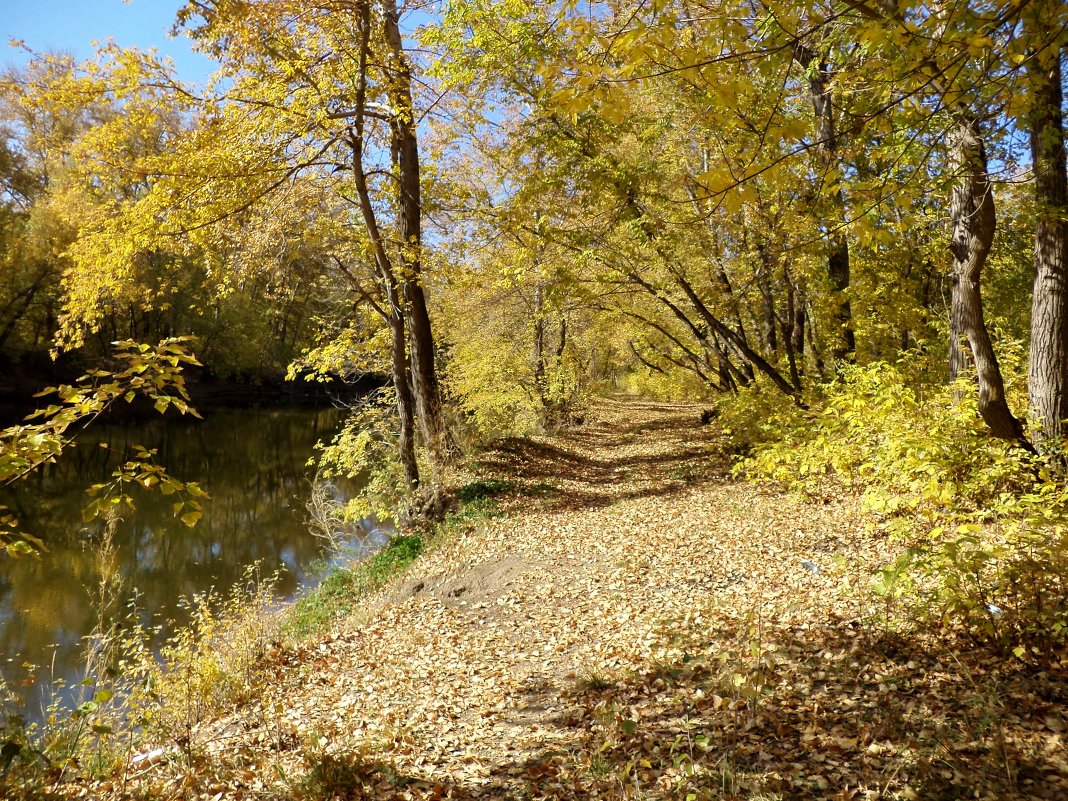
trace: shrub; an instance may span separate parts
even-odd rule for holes
[[[742,387],[734,394],[722,396],[717,406],[717,427],[730,437],[737,447],[744,450],[769,443],[775,443],[802,429],[805,417],[804,411],[790,398],[776,389],[755,383],[746,387]]]
[[[159,641],[159,629],[145,628],[135,607],[121,623],[98,633],[80,701],[71,710],[57,696],[41,725],[25,724],[19,717],[8,715],[0,732],[0,798],[58,798],[68,783],[84,784],[98,778],[129,777],[130,759],[136,752],[156,749],[167,758],[184,757],[187,763],[202,745],[199,724],[257,694],[266,679],[267,656],[279,633],[278,617],[269,610],[274,601],[275,578],[261,579],[255,567],[248,569],[242,582],[224,598],[210,593],[189,598],[190,620]]]
[[[317,480],[341,477],[355,480],[362,489],[345,503],[342,517],[348,522],[373,517],[388,519],[399,515],[410,498],[410,490],[406,483],[398,455],[396,407],[392,390],[380,390],[352,408],[340,431],[329,444],[321,445]]]
[[[753,421],[754,404],[724,411],[725,419],[743,418],[742,430],[758,441],[753,454],[738,464],[735,470],[756,479],[774,481],[813,495],[829,484],[857,492],[884,529],[910,546],[900,563],[889,569],[902,579],[915,608],[943,621],[960,623],[973,637],[1013,646],[1018,654],[1025,651],[1024,643],[1049,645],[1065,638],[1068,615],[1068,496],[1061,471],[1051,462],[1042,462],[1019,446],[990,437],[979,415],[973,381],[966,379],[955,385],[925,388],[909,385],[901,364],[880,363],[845,368],[839,381],[825,387],[823,404],[800,416],[796,411],[769,409],[767,416]]]

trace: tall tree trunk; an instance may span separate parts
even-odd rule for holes
[[[419,474],[414,448],[414,403],[411,390],[403,304],[388,256],[385,250],[373,211],[365,174],[362,167],[362,137],[354,133],[351,139],[353,154],[353,169],[361,208],[374,250],[378,279],[387,303],[386,315],[391,332],[391,376],[394,386],[399,422],[398,446],[399,456],[408,486],[413,489],[419,485]]]
[[[349,138],[352,155],[352,169],[361,212],[372,248],[376,270],[382,291],[387,303],[386,315],[391,329],[391,376],[393,381],[399,418],[398,451],[406,481],[413,490],[420,482],[414,447],[414,409],[407,352],[404,305],[399,295],[397,279],[375,213],[363,164],[367,66],[370,50],[370,6],[365,2],[358,6],[360,30],[360,73],[356,96],[356,114]]]
[[[391,118],[392,148],[399,186],[399,230],[401,242],[402,283],[409,325],[412,376],[421,431],[432,460],[439,465],[447,457],[447,438],[441,404],[432,330],[423,283],[422,263],[420,162],[411,84],[411,70],[399,29],[398,12],[393,0],[383,2],[383,21],[385,38],[389,51],[389,83],[387,90],[393,110]]]
[[[552,424],[552,417],[551,402],[548,389],[546,345],[545,289],[540,281],[535,287],[533,317],[534,351],[534,384],[541,410],[542,425],[548,426]]]
[[[792,384],[799,393],[802,391],[802,385],[800,372],[797,361],[798,354],[796,348],[799,341],[803,344],[803,340],[796,336],[795,326],[797,321],[797,307],[795,289],[789,272],[785,271],[784,275],[787,297],[787,310],[785,318],[782,322],[782,337],[787,356]]]
[[[978,374],[980,414],[993,434],[1002,439],[1024,442],[1023,427],[1008,408],[1001,371],[985,324],[980,284],[982,271],[989,253],[996,227],[996,211],[988,175],[985,145],[975,121],[960,117],[950,137],[950,153],[958,173],[951,195],[950,211],[952,228],[951,250],[953,266],[953,281],[950,340],[950,379],[955,380],[964,366],[964,354],[960,348],[961,339],[966,338]]]
[[[774,297],[772,289],[773,261],[767,247],[760,243],[757,247],[760,263],[756,278],[761,300],[761,339],[765,354],[770,360],[778,357],[779,346],[777,336],[777,317]]]
[[[831,85],[832,73],[829,65],[812,50],[798,43],[795,49],[795,58],[806,71],[816,122],[816,128],[825,180],[833,180],[840,188],[840,181],[835,178],[839,168],[839,155],[834,120]],[[832,291],[833,317],[836,327],[832,350],[833,357],[839,361],[853,359],[855,351],[855,340],[849,296],[850,278],[850,257],[848,241],[841,229],[828,234],[828,275]],[[831,197],[838,218],[831,221],[829,228],[837,229],[846,217],[845,198],[841,189],[837,187]]]
[[[802,282],[798,282],[794,287],[795,294],[794,303],[793,326],[792,330],[793,336],[793,349],[798,359],[803,359],[805,354],[805,329],[807,322],[806,306],[807,306],[806,292]],[[788,275],[788,280],[793,281],[792,276]]]
[[[1028,384],[1031,408],[1039,422],[1033,436],[1039,446],[1063,438],[1068,431],[1068,331],[1068,178],[1066,170],[1062,99],[1060,53],[1057,47],[1038,47],[1030,54],[1027,69],[1031,95],[1027,121],[1033,167],[1037,216],[1034,250],[1036,272],[1033,290]],[[1025,22],[1026,35],[1036,44],[1048,37],[1048,26],[1058,3],[1041,0],[1034,4]]]

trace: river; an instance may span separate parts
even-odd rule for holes
[[[174,497],[142,491],[135,494],[135,510],[124,514],[113,532],[115,567],[122,580],[117,610],[133,599],[143,622],[183,621],[182,598],[214,588],[223,592],[240,580],[248,566],[258,562],[264,575],[282,569],[277,591],[287,599],[315,581],[330,555],[309,525],[307,506],[313,471],[307,464],[318,441],[329,439],[342,421],[336,409],[244,409],[213,412],[203,420],[169,415],[146,422],[101,425],[83,434],[78,444],[47,469],[17,486],[0,500],[16,511],[26,530],[44,539],[50,549],[40,558],[3,559],[0,577],[0,676],[25,705],[22,715],[38,720],[60,681],[72,686],[83,676],[85,639],[98,623],[100,578],[109,569],[99,555],[103,524],[82,524],[87,486],[107,480],[122,453],[135,444],[158,449],[158,459],[178,480],[197,481],[211,497],[203,503],[203,519],[191,529],[172,516]],[[355,541],[369,548],[385,539],[383,532],[373,530],[367,539]]]

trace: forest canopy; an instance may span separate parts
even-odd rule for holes
[[[360,447],[383,461],[402,495],[433,481],[440,466],[479,441],[570,424],[590,393],[621,390],[714,403],[744,449],[782,441],[811,424],[835,393],[877,374],[926,403],[941,397],[975,436],[1006,442],[1007,451],[1058,458],[1068,407],[1068,215],[1063,128],[1062,66],[1068,13],[1060,2],[964,2],[465,2],[403,6],[359,0],[202,0],[181,8],[174,29],[220,66],[206,86],[188,84],[156,54],[106,45],[88,62],[43,52],[3,74],[0,110],[0,352],[12,370],[50,353],[106,367],[111,341],[192,336],[209,374],[238,378],[277,374],[336,381],[371,372],[388,378],[393,394],[361,419],[378,432]]]

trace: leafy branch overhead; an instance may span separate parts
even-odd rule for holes
[[[149,400],[160,414],[172,408],[181,414],[199,415],[190,404],[182,369],[187,366],[200,366],[188,349],[189,338],[171,338],[153,346],[127,341],[114,343],[113,358],[117,366],[112,370],[97,369],[80,377],[76,383],[47,389],[38,394],[55,400],[27,416],[23,422],[0,431],[0,488],[19,481],[60,457],[64,450],[76,446],[78,437],[85,427],[107,414],[119,401],[129,404],[140,398]],[[175,504],[174,511],[188,525],[195,525],[201,514],[199,499],[207,496],[195,482],[184,483],[176,480],[154,461],[155,453],[134,445],[130,456],[115,473],[113,481],[90,488],[91,502],[85,507],[83,519],[87,522],[105,513],[109,508],[132,504],[127,488],[133,483],[149,489],[157,488],[166,495],[175,494],[182,499]],[[0,549],[11,555],[34,554],[46,548],[46,544],[29,532],[22,531],[14,514],[7,507],[0,507]]]

